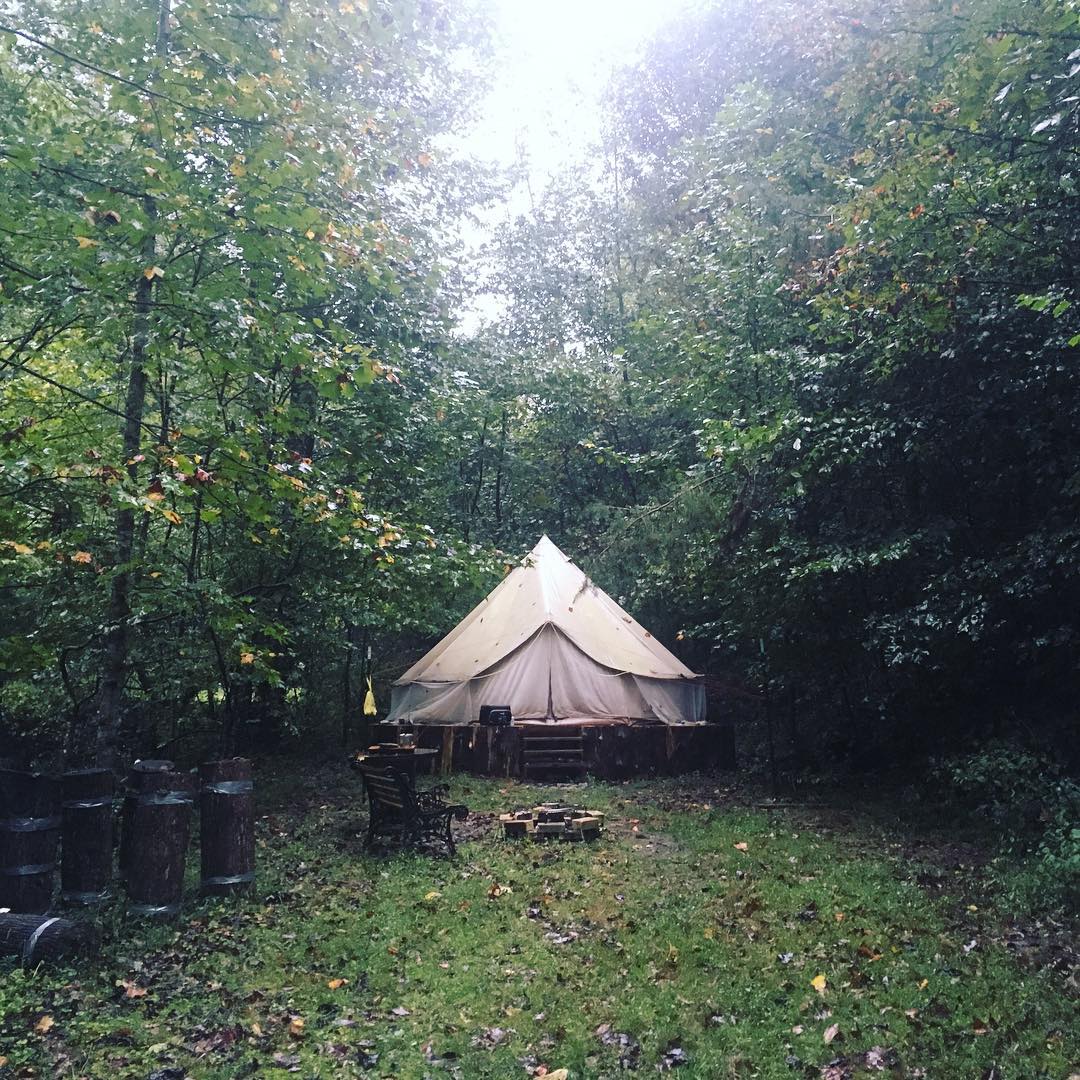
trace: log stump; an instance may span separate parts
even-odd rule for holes
[[[56,777],[24,771],[6,770],[0,773],[0,907],[15,913],[42,913],[48,911],[52,902],[57,850],[61,823],[60,810],[60,786]]]
[[[99,904],[108,898],[112,874],[114,819],[113,809],[115,785],[113,773],[105,769],[86,769],[66,772],[63,776],[61,887],[62,900],[68,904],[87,905]]]
[[[204,895],[226,895],[251,890],[255,879],[254,802],[251,762],[242,757],[204,763],[199,767],[201,824],[201,890]]]
[[[171,772],[146,773],[148,787],[136,795],[131,817],[131,834],[126,875],[130,912],[140,915],[169,918],[178,915],[183,892],[184,873],[194,802],[194,779],[189,773]]]
[[[155,777],[159,774],[172,771],[176,768],[172,761],[160,759],[143,759],[135,762],[127,778],[125,796],[122,804],[121,815],[120,844],[118,858],[118,872],[121,877],[125,877],[130,859],[131,839],[134,811],[138,796],[142,791],[152,789],[157,783]]]
[[[89,953],[97,946],[97,934],[92,927],[60,918],[29,914],[0,914],[0,955],[17,956],[25,966],[33,966],[45,960],[58,960],[72,955]]]

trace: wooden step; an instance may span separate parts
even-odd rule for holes
[[[538,761],[528,761],[523,763],[523,772],[527,774],[531,773],[584,772],[587,767],[584,761],[562,762]]]

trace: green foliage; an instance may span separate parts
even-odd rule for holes
[[[994,821],[1004,861],[1001,883],[1007,894],[1028,908],[1075,910],[1080,891],[1080,785],[1063,773],[1059,765],[1044,756],[1007,743],[995,743],[979,751],[950,760],[938,766],[938,775],[967,813]]]
[[[487,581],[491,566],[396,489],[408,444],[406,380],[422,385],[434,361],[452,350],[442,272],[431,237],[435,218],[479,194],[461,186],[463,166],[436,160],[435,141],[469,105],[473,91],[447,59],[483,29],[439,3],[269,3],[242,14],[230,3],[85,5],[52,0],[34,5],[25,26],[0,29],[0,563],[3,568],[0,663],[5,719],[35,753],[116,753],[118,738],[137,754],[206,726],[228,747],[251,715],[281,712],[287,693],[307,693],[311,710],[355,708],[349,687],[338,692],[349,626],[379,632],[430,631],[433,600],[457,611]]]

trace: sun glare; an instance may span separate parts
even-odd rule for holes
[[[478,121],[465,140],[468,151],[501,164],[525,162],[534,183],[543,183],[547,176],[578,159],[600,132],[599,100],[612,70],[631,57],[671,12],[671,5],[641,0],[491,0],[499,53],[494,83],[480,111]]]

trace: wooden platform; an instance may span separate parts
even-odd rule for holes
[[[714,724],[680,727],[660,725],[556,725],[516,723],[510,727],[489,727],[476,724],[455,726],[427,724],[412,727],[419,746],[439,750],[436,772],[462,771],[482,775],[511,777],[540,782],[575,780],[590,775],[603,779],[626,779],[640,776],[669,775],[735,767],[734,736],[732,725]],[[377,725],[373,739],[394,739],[398,730],[395,726]]]

